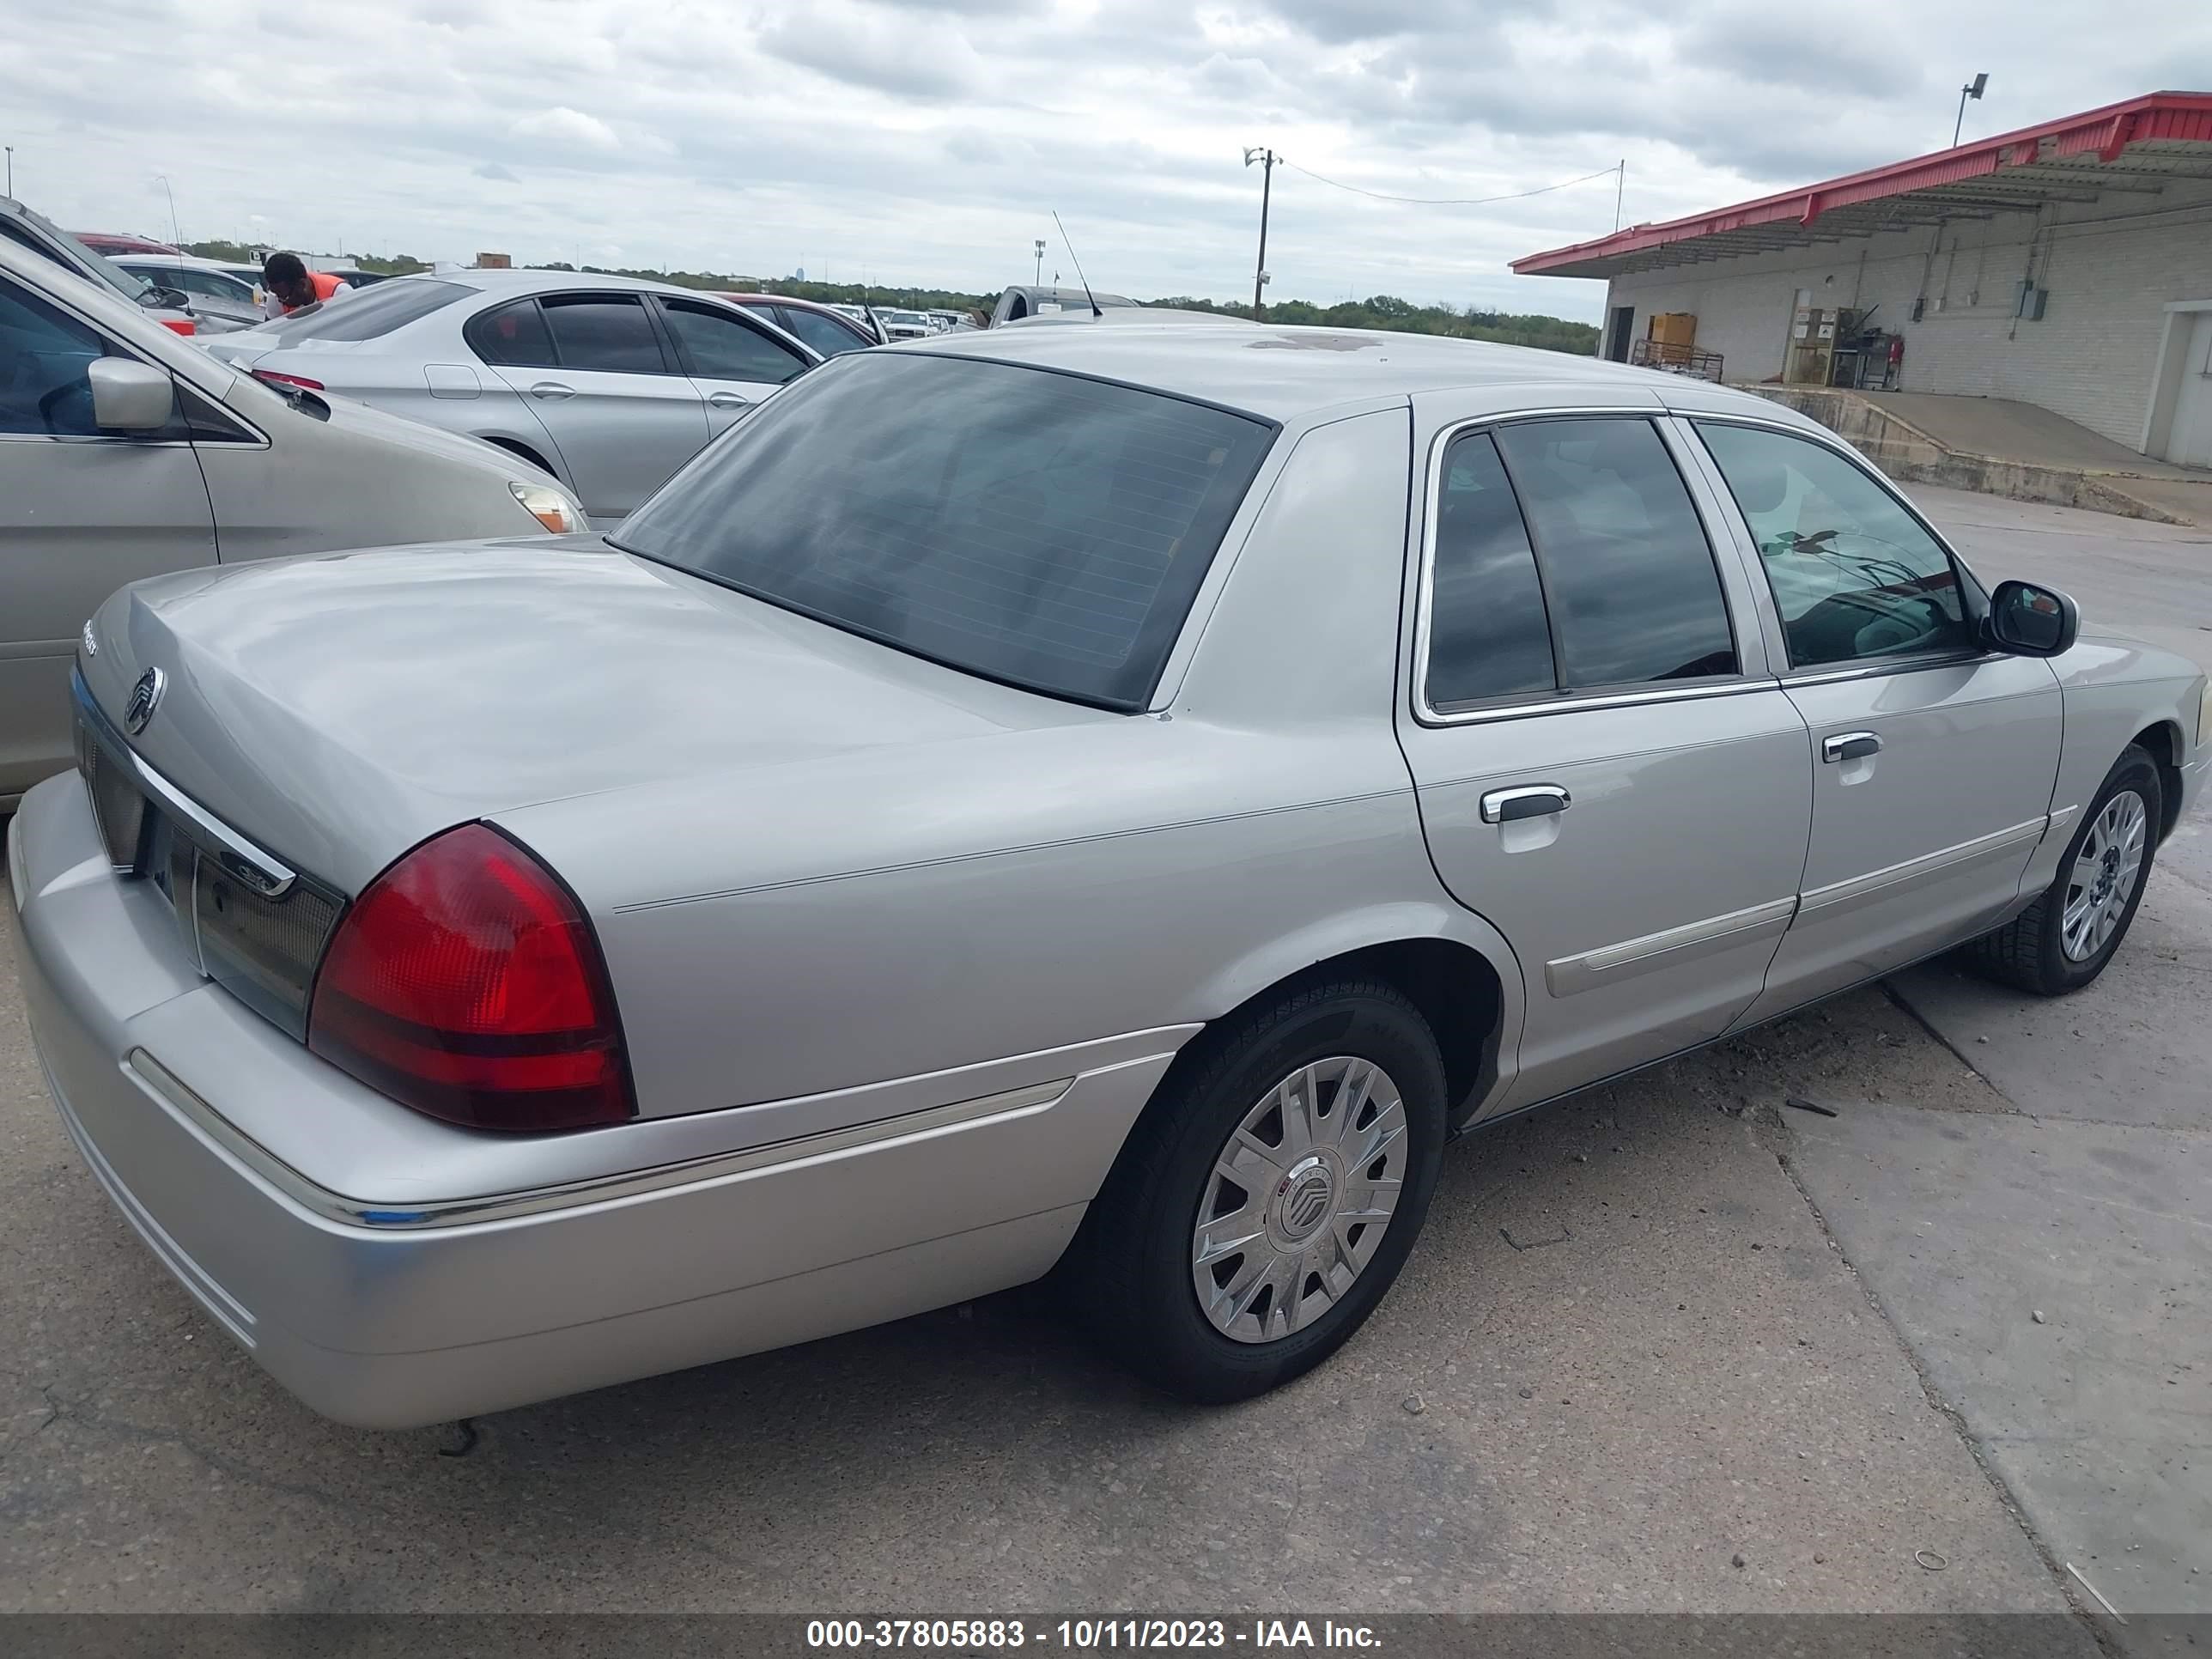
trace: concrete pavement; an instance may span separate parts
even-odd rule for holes
[[[2202,813],[2183,823],[2161,852],[2127,945],[2094,987],[2054,1003],[2025,1000],[1938,961],[1896,977],[1892,988],[1948,1048],[1993,1085],[2002,1111],[1972,1117],[1926,1092],[1854,1103],[1835,1120],[1792,1118],[1793,1166],[1834,1235],[2046,1548],[2126,1613],[2212,1611],[2212,835]],[[2088,617],[2208,662],[2212,647],[2212,534],[1936,490],[1917,492],[1987,579],[2037,578],[2073,591]],[[2151,1651],[2192,1633],[2154,1624]],[[2113,1627],[2127,1646],[2143,1634]]]

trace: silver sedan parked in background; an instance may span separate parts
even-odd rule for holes
[[[353,404],[301,392],[289,398],[214,360],[112,290],[80,281],[44,259],[0,244],[0,811],[34,782],[69,765],[72,750],[69,676],[85,619],[118,586],[164,572],[336,548],[461,536],[541,535],[581,527],[580,508],[556,483],[511,454]]]
[[[337,556],[141,583],[93,618],[76,679],[82,772],[31,792],[10,843],[27,1007],[61,1113],[93,1173],[210,1315],[315,1408],[359,1425],[421,1425],[851,1328],[1068,1270],[1064,1303],[1121,1359],[1190,1398],[1244,1397],[1318,1364],[1375,1310],[1419,1234],[1447,1138],[1964,944],[2002,981],[2045,994],[2087,983],[2121,944],[2157,848],[2204,779],[2212,708],[2193,664],[2080,628],[2070,600],[2022,582],[1985,589],[1904,498],[1833,434],[1750,394],[1587,359],[1399,333],[1140,325],[1010,329],[837,357],[701,456],[613,535]]]
[[[596,520],[625,516],[711,439],[822,357],[775,325],[700,293],[635,279],[557,271],[483,270],[407,276],[209,343],[215,355],[276,384],[337,393],[510,449],[562,479]]]
[[[216,319],[232,329],[252,328],[265,321],[261,289],[216,264],[188,256],[127,254],[112,256],[112,261],[121,270],[154,287],[182,292],[204,327],[207,319]]]

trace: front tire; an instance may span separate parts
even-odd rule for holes
[[[2154,855],[2157,827],[2162,821],[2162,786],[2157,764],[2143,749],[2130,744],[2116,763],[2074,832],[2051,885],[2013,921],[1968,945],[1968,961],[1984,976],[2039,995],[2057,995],[2086,986],[2100,975],[2126,935],[2142,898]]]
[[[1147,1108],[1091,1211],[1076,1268],[1105,1350],[1161,1389],[1194,1401],[1218,1404],[1256,1395],[1304,1373],[1340,1346],[1378,1305],[1412,1249],[1433,1191],[1445,1134],[1445,1081],[1435,1038],[1416,1008],[1394,987],[1352,978],[1304,988],[1202,1037]]]

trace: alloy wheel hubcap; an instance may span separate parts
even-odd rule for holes
[[[1338,1056],[1301,1066],[1266,1092],[1243,1119],[1215,1160],[1195,1218],[1191,1259],[1194,1287],[1209,1322],[1226,1336],[1249,1344],[1274,1340],[1304,1328],[1342,1298],[1370,1262],[1395,1213],[1403,1174],[1407,1120],[1395,1082],[1379,1066],[1357,1057]]]
[[[2062,911],[2062,945],[2067,958],[2078,962],[2092,959],[2111,941],[2120,925],[2141,875],[2146,853],[2148,816],[2143,799],[2132,790],[2123,790],[2107,801],[2092,824],[2070,870]]]

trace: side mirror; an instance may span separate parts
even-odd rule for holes
[[[1986,642],[1997,649],[2013,654],[2050,658],[2062,653],[2074,646],[2079,632],[2079,609],[2073,599],[2057,590],[2020,580],[2006,580],[1996,586],[1984,628]]]
[[[167,373],[154,366],[124,358],[102,357],[91,362],[87,369],[95,423],[103,431],[149,433],[167,426],[175,405],[175,390]]]

